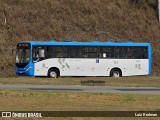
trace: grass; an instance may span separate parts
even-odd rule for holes
[[[32,84],[49,85],[84,85],[95,86],[93,85],[99,86],[97,85],[106,86],[117,86],[134,87],[160,87],[160,77],[147,76],[131,77],[112,78],[110,77],[61,77],[56,79],[52,78],[42,77],[23,77],[17,76],[19,77],[14,77],[0,78],[0,83],[3,84]],[[94,83],[96,82],[102,82],[100,83]]]
[[[138,111],[155,111],[160,108],[160,96],[154,95],[137,95],[115,94],[95,93],[87,93],[67,92],[62,92],[56,91],[58,92],[46,91],[40,91],[42,92],[36,91],[12,91],[6,90],[2,91],[1,89],[0,94],[0,103],[1,103],[0,107],[0,111]],[[89,119],[94,120],[95,118],[82,118],[84,119],[88,120]],[[79,120],[83,119],[81,118],[76,118]],[[67,118],[72,120],[74,118]],[[65,119],[63,118],[56,118],[59,119]],[[101,119],[107,119],[105,118],[98,118]],[[114,118],[112,119],[116,119],[118,118]]]

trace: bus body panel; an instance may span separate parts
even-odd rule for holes
[[[27,64],[24,68],[20,68],[16,67],[16,75],[30,76],[34,76],[35,75],[34,72],[34,64],[32,63]]]
[[[47,76],[48,74],[49,69],[55,67],[59,69],[60,71],[60,76],[110,76],[110,73],[111,69],[116,68],[117,68],[121,69],[122,73],[122,76],[126,76],[143,75],[149,75],[149,66],[148,68],[149,60],[147,59],[126,59],[128,60],[120,59],[80,59],[62,58],[52,58],[54,59],[49,59],[45,60],[35,63],[35,68],[34,75],[37,76]]]

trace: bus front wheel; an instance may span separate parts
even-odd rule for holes
[[[110,76],[113,77],[121,77],[122,75],[122,73],[120,69],[112,69],[110,73]]]
[[[52,70],[49,70],[48,75],[48,77],[53,78],[58,78],[58,71],[54,69],[50,69]]]

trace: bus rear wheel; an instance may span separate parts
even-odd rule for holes
[[[50,69],[52,70],[49,70],[48,75],[48,77],[53,78],[58,78],[58,71],[54,69]]]
[[[121,70],[119,69],[112,69],[110,75],[112,77],[121,77],[122,75]]]

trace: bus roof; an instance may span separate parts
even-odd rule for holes
[[[105,42],[93,41],[89,42],[85,42],[71,41],[62,41],[60,42],[53,40],[49,41],[31,41],[17,42],[20,43],[30,43],[32,45],[53,45],[62,46],[60,45],[64,46],[62,45],[66,46],[64,45],[69,46],[150,46],[150,43],[136,42],[121,42],[117,41],[113,42],[107,42],[109,41]]]

